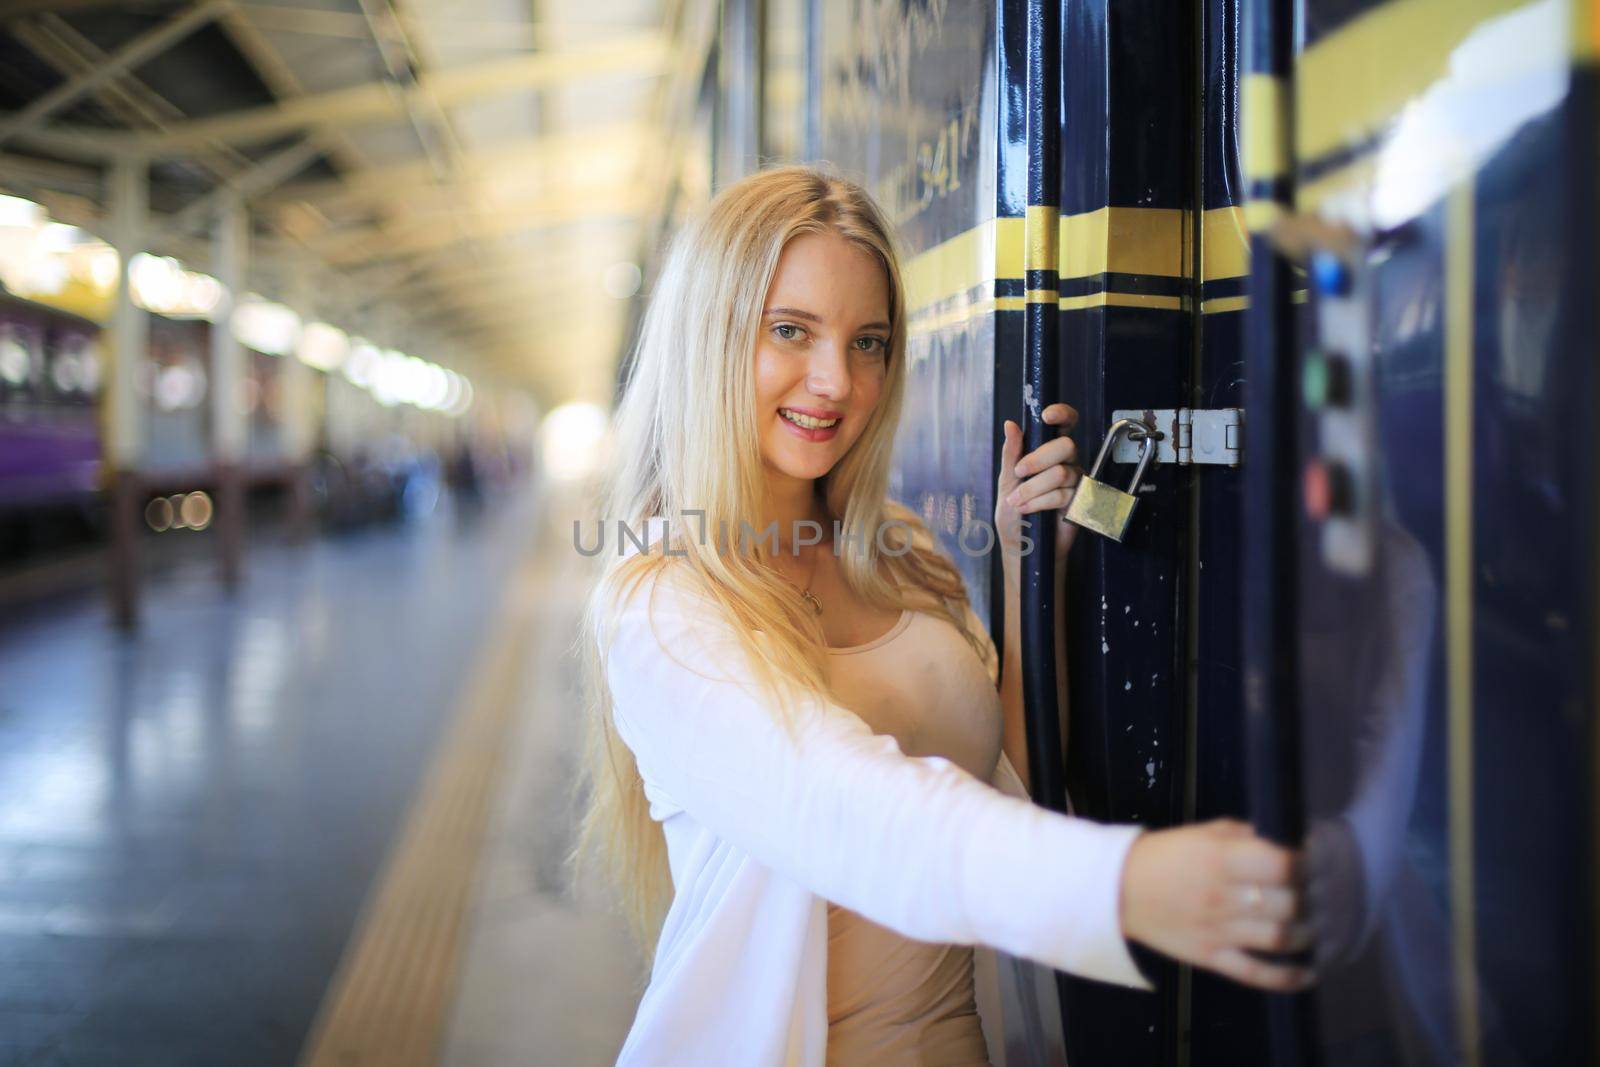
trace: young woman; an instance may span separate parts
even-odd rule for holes
[[[1005,557],[1008,662],[1003,673],[956,569],[914,513],[885,495],[906,372],[906,299],[887,224],[862,189],[815,169],[792,167],[761,172],[728,188],[675,241],[644,319],[634,367],[617,415],[617,445],[599,516],[620,537],[590,600],[585,635],[592,732],[580,849],[601,853],[644,946],[654,945],[651,974],[619,1064],[989,1064],[974,998],[972,946],[986,946],[1091,978],[1150,989],[1131,958],[1126,939],[1267,989],[1299,989],[1310,976],[1246,951],[1304,947],[1295,857],[1229,821],[1151,832],[1064,816],[1028,803],[1017,646],[1020,515],[1065,505],[1078,478],[1072,441],[1063,436],[1022,457],[1018,428],[1007,423],[995,517]],[[1043,417],[1069,429],[1074,412],[1056,403]]]

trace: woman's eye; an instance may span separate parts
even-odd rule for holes
[[[862,351],[882,351],[886,350],[886,343],[883,338],[872,336],[857,338],[856,347]]]
[[[774,332],[781,338],[785,340],[794,340],[798,338],[802,332],[801,328],[793,324],[785,323],[779,323],[773,327]]]

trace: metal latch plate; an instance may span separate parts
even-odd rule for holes
[[[1118,409],[1112,413],[1112,421],[1129,417],[1151,423],[1162,436],[1157,443],[1156,463],[1161,464],[1192,465],[1197,464],[1239,466],[1242,441],[1242,408],[1219,409]],[[1118,463],[1138,463],[1141,442],[1124,435],[1116,444],[1111,459]]]

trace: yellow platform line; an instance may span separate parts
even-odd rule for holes
[[[537,573],[531,556],[521,565],[485,648],[473,668],[445,736],[357,922],[357,926],[327,992],[299,1062],[302,1067],[435,1067],[452,1003],[479,860],[519,694],[520,675],[535,619]]]

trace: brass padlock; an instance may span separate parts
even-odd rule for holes
[[[1137,501],[1135,495],[1161,435],[1139,420],[1126,418],[1112,424],[1090,472],[1081,479],[1065,514],[1066,520],[1121,543]],[[1144,433],[1139,462],[1132,483],[1126,492],[1096,480],[1121,433],[1135,431]]]

